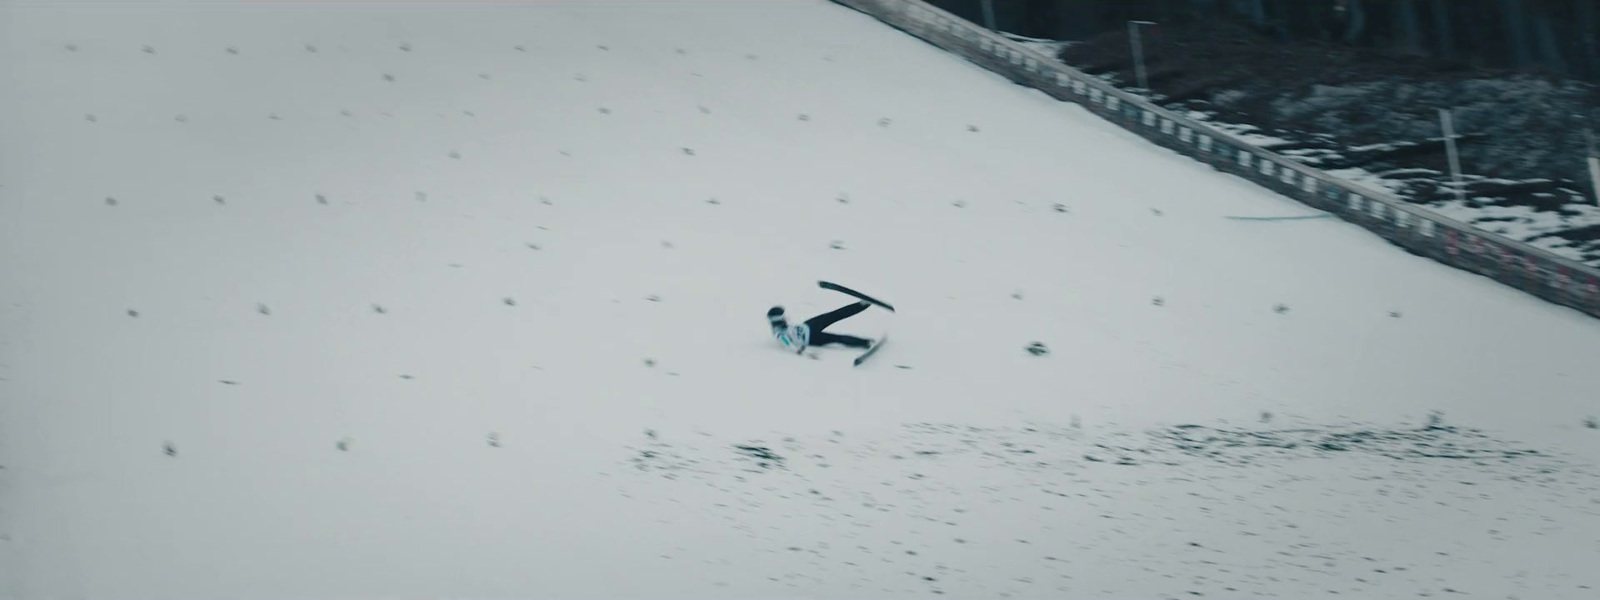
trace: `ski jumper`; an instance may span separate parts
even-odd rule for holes
[[[802,323],[789,327],[782,318],[781,312],[775,317],[769,316],[772,321],[773,336],[788,349],[800,354],[808,346],[819,346],[829,344],[838,344],[851,347],[866,348],[871,346],[871,340],[854,336],[828,333],[823,330],[838,321],[860,313],[872,305],[868,302],[860,301],[811,318]]]

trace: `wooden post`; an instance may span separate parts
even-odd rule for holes
[[[1465,195],[1461,177],[1459,159],[1455,142],[1456,136],[1454,131],[1452,115],[1450,109],[1438,109],[1445,138],[1446,150],[1457,199],[1465,204]]]
[[[1585,132],[1587,143],[1587,159],[1593,192],[1595,196],[1596,205],[1600,205],[1600,156],[1597,156],[1595,138],[1592,126],[1585,126]]]
[[[1145,68],[1139,26],[1144,25],[1156,25],[1156,22],[1131,20],[1128,23],[1130,42],[1134,60],[1137,85],[1148,94],[1150,89]]]

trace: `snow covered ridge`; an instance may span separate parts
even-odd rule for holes
[[[1408,204],[1387,191],[1348,181],[1257,146],[1274,140],[1224,133],[1212,125],[1155,105],[1057,61],[1027,44],[989,31],[918,0],[832,0],[861,11],[1011,79],[1062,100],[1071,101],[1151,141],[1353,222],[1416,254],[1492,278],[1555,303],[1600,317],[1600,270],[1551,251],[1554,242],[1525,243]]]

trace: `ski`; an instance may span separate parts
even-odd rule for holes
[[[868,358],[878,351],[887,340],[887,333],[879,338],[864,352],[854,359],[853,366],[859,366]]]
[[[893,312],[895,311],[893,306],[875,298],[841,285],[826,281],[819,281],[818,284],[821,288],[840,292],[874,304]]]

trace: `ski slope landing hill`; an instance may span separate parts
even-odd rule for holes
[[[1327,219],[1273,222],[1225,218],[1305,215],[1308,209],[1135,140],[1081,110],[1018,87],[855,12],[824,2],[94,3],[0,1],[0,525],[1,595],[20,597],[536,596],[541,597],[963,596],[1415,596],[1594,598],[1600,502],[1593,471],[1600,326],[1576,313],[1401,252],[1357,228]],[[775,303],[804,318],[850,300],[813,284],[821,278],[890,300],[899,312],[870,311],[832,330],[895,340],[858,369],[847,350],[783,353],[762,316]]]

